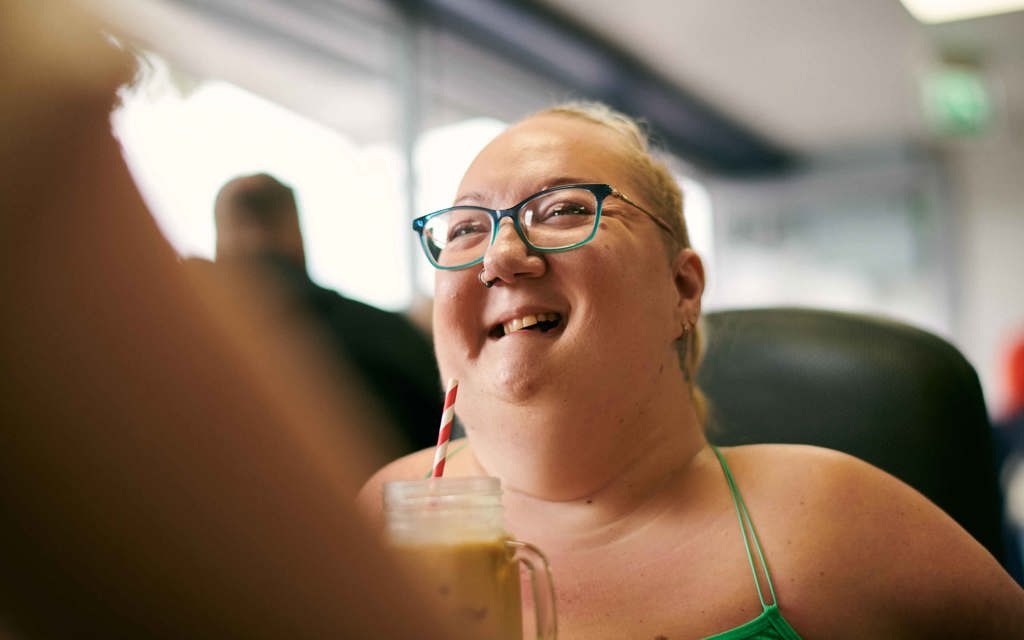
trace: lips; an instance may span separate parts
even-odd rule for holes
[[[545,333],[562,325],[562,315],[554,312],[539,312],[537,313],[528,313],[521,316],[511,318],[495,326],[490,332],[490,337],[499,338],[516,332],[535,331]]]

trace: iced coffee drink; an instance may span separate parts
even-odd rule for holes
[[[385,487],[385,508],[390,543],[436,610],[467,630],[471,637],[489,640],[521,640],[524,636],[520,573],[522,567],[527,569],[537,601],[526,626],[536,638],[556,638],[553,592],[548,567],[542,555],[530,545],[512,540],[504,528],[500,496],[500,483],[497,478],[479,477],[475,478],[447,478],[387,483]]]
[[[398,547],[402,560],[411,567],[415,577],[434,599],[438,611],[470,631],[469,636],[476,638],[493,638],[497,640],[522,640],[522,631],[519,565],[513,550],[505,544],[505,539],[451,544],[402,545]]]

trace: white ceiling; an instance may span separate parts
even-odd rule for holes
[[[917,23],[897,0],[590,0],[543,0],[546,5],[590,29],[652,67],[659,74],[780,145],[802,153],[827,153],[837,149],[921,140],[927,137],[920,99],[920,79],[950,48],[978,59],[996,95],[1000,123],[1019,133],[1024,126],[1024,11],[933,27]]]

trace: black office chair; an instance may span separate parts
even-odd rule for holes
[[[990,425],[976,371],[955,348],[935,335],[910,326],[872,316],[809,309],[773,308],[710,312],[704,316],[708,350],[697,380],[712,404],[708,438],[717,444],[795,443],[819,445],[846,452],[882,468],[921,491],[976,537],[1000,562],[1005,562],[1001,523],[1001,500],[993,458]]]

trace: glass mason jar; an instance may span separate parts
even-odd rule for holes
[[[504,526],[500,479],[492,477],[455,477],[389,482],[384,486],[384,506],[388,539],[434,603],[436,609],[474,637],[498,640],[520,640],[524,637],[520,575],[520,565],[527,571],[531,588],[527,595],[533,604],[534,637],[545,640],[557,638],[554,592],[549,565],[542,553],[532,545],[512,539]]]

